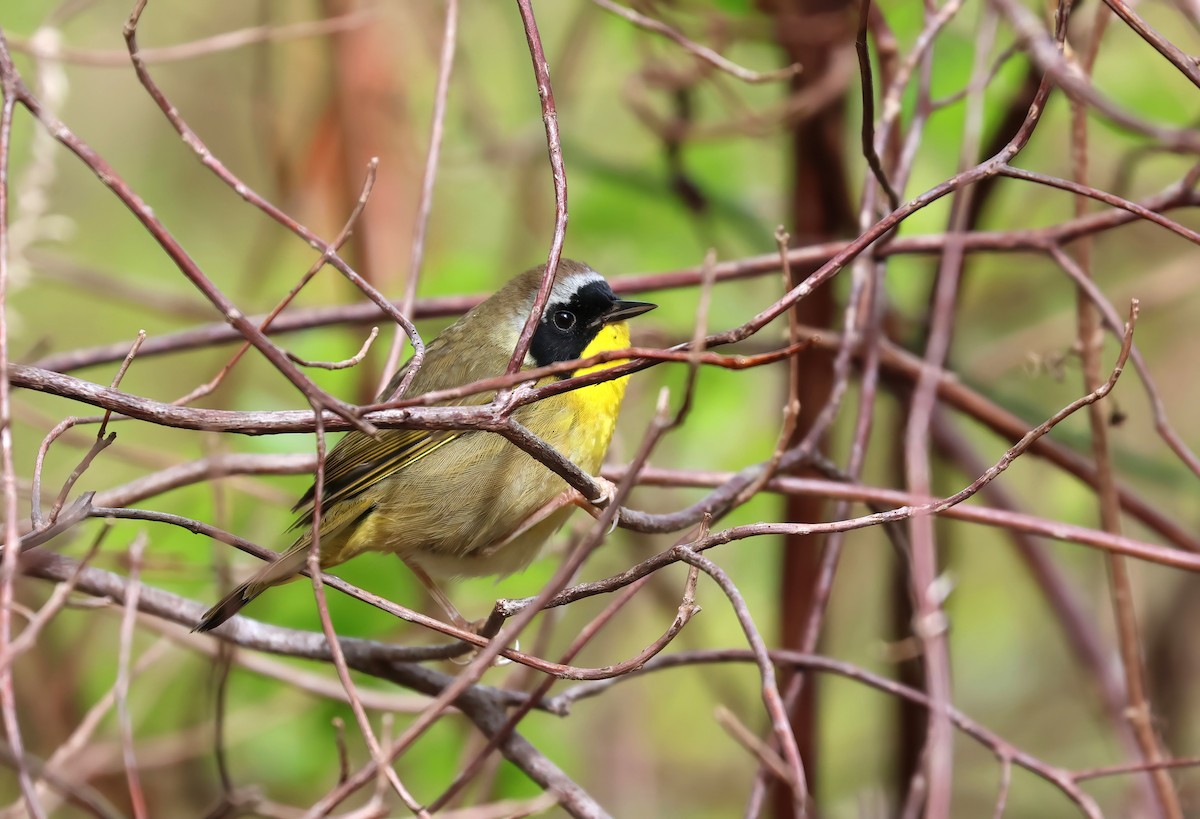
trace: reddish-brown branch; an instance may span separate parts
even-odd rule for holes
[[[327,248],[289,291],[261,321],[255,321],[261,331],[266,332],[306,285],[330,262],[330,257],[348,240],[355,224],[365,208],[375,183],[378,166],[378,158],[373,158],[368,164],[360,194],[342,228]],[[187,405],[213,392],[250,348],[250,344],[244,341],[229,360],[213,378],[173,401],[176,405]],[[302,366],[311,366],[291,353],[286,351],[289,359]],[[376,331],[372,331],[372,340]],[[330,365],[329,369],[338,368]]]
[[[361,27],[378,17],[377,9],[368,8],[339,16],[278,26],[255,26],[232,31],[175,45],[140,50],[141,58],[148,63],[167,63],[191,60],[260,43],[277,43],[295,39],[326,36]],[[25,53],[43,60],[56,60],[81,65],[125,69],[129,68],[129,53],[125,50],[100,50],[59,46],[50,49],[44,42],[11,36],[11,45],[14,51]]]
[[[596,519],[588,533],[575,547],[531,605],[517,612],[476,654],[456,679],[441,692],[424,712],[411,723],[389,749],[387,759],[392,761],[431,727],[460,695],[476,683],[497,657],[504,655],[516,660],[516,653],[505,651],[505,646],[516,639],[544,607],[547,601],[566,586],[592,551],[599,546],[608,530],[617,522],[622,503],[635,483],[632,477],[622,483]],[[366,766],[315,805],[311,813],[318,816],[334,807],[369,780],[373,774],[372,766]],[[663,405],[656,415],[633,462],[633,474],[644,465],[658,439],[669,426]],[[602,676],[617,676],[645,663],[650,657],[638,656],[636,664]],[[670,640],[657,642],[659,651]]]
[[[126,608],[119,670],[126,672],[125,684],[109,692],[126,696],[128,679],[143,663],[129,664],[133,612],[140,609],[162,619],[193,624],[200,605],[166,595],[140,581],[134,564],[129,579],[93,570],[37,548],[94,515],[182,526],[269,558],[270,553],[203,522],[157,512],[118,508],[192,482],[215,480],[224,475],[312,472],[315,459],[221,454],[164,469],[171,457],[135,463],[159,471],[67,505],[77,477],[101,448],[95,444],[58,496],[55,512],[44,520],[39,512],[45,449],[75,422],[23,412],[18,420],[51,430],[33,468],[35,498],[29,521],[17,516],[19,483],[11,460],[12,385],[95,405],[125,431],[143,429],[135,420],[183,429],[257,435],[314,429],[322,449],[324,432],[359,426],[461,429],[503,435],[588,496],[598,483],[513,419],[513,412],[531,402],[670,360],[689,367],[689,385],[702,364],[734,371],[789,359],[794,370],[798,351],[832,364],[832,389],[805,409],[815,421],[800,445],[780,446],[767,459],[732,473],[642,467],[643,454],[667,427],[651,431],[631,469],[610,469],[604,474],[621,479],[624,492],[637,483],[713,490],[695,505],[671,505],[677,493],[662,493],[663,504],[652,513],[622,506],[623,493],[604,518],[643,532],[682,532],[699,525],[672,547],[630,566],[614,576],[567,587],[575,568],[603,533],[594,528],[553,582],[536,598],[500,601],[481,635],[460,631],[322,574],[314,565],[323,635],[284,631],[239,617],[216,636],[256,649],[314,658],[344,678],[340,695],[353,706],[376,763],[346,778],[375,784],[377,794],[355,815],[383,814],[386,777],[400,790],[391,768],[381,761],[401,751],[451,706],[462,709],[490,740],[434,806],[441,808],[496,747],[575,815],[603,815],[603,807],[514,732],[532,709],[564,711],[578,696],[604,691],[639,668],[756,661],[776,747],[744,730],[738,734],[757,762],[796,787],[800,749],[780,716],[800,688],[800,669],[842,673],[915,705],[974,737],[993,753],[998,767],[999,787],[993,813],[1002,814],[1012,785],[1013,766],[1023,767],[1056,786],[1086,816],[1100,810],[1078,783],[1095,776],[1145,773],[1130,779],[1138,785],[1155,780],[1166,815],[1173,815],[1168,769],[1196,763],[1168,758],[1156,748],[1146,695],[1137,691],[1141,670],[1128,584],[1119,575],[1114,583],[1114,610],[1130,685],[1131,720],[1140,731],[1144,761],[1073,772],[1023,752],[973,723],[950,705],[941,674],[927,695],[805,653],[771,652],[749,619],[749,607],[710,555],[700,553],[716,546],[755,550],[757,543],[734,543],[763,535],[829,535],[800,644],[785,634],[788,644],[814,648],[821,633],[824,610],[842,583],[835,583],[841,533],[909,520],[919,536],[912,539],[919,554],[918,591],[929,587],[937,567],[929,517],[941,515],[1010,531],[1035,575],[1034,581],[1061,623],[1079,659],[1079,670],[1101,687],[1111,722],[1113,712],[1126,706],[1121,673],[1107,662],[1107,653],[1093,624],[1082,621],[1071,590],[1027,536],[1046,537],[1187,572],[1200,571],[1200,537],[1167,516],[1166,506],[1120,485],[1117,465],[1105,445],[1107,419],[1097,409],[1127,358],[1140,373],[1156,429],[1178,459],[1200,476],[1200,460],[1171,426],[1166,402],[1149,374],[1151,361],[1131,344],[1129,330],[1090,277],[1089,242],[1129,223],[1155,226],[1200,245],[1200,234],[1168,211],[1200,204],[1198,165],[1161,193],[1134,202],[1089,183],[1087,124],[1093,117],[1116,123],[1143,138],[1137,150],[1191,152],[1200,147],[1200,131],[1178,128],[1167,119],[1148,121],[1115,104],[1091,76],[1107,11],[1099,18],[1082,60],[1064,52],[1067,4],[1059,3],[1051,28],[1016,0],[992,0],[972,22],[977,43],[975,74],[959,92],[934,98],[934,50],[964,6],[961,0],[927,5],[916,38],[896,40],[882,14],[869,0],[862,0],[859,53],[867,101],[874,82],[864,40],[868,33],[876,40],[880,110],[877,122],[869,109],[863,121],[863,155],[849,174],[864,179],[857,227],[847,222],[826,235],[852,238],[641,276],[612,276],[616,292],[693,287],[701,302],[687,342],[662,351],[645,346],[590,359],[584,365],[632,356],[638,359],[605,372],[557,380],[581,365],[573,361],[370,407],[350,407],[300,384],[280,367],[318,411],[239,414],[224,409],[186,409],[37,369],[7,364],[11,351],[4,301],[7,295],[7,267],[0,271],[0,448],[3,448],[4,540],[14,547],[0,558],[0,709],[8,736],[16,739],[0,749],[0,763],[15,769],[24,799],[37,814],[26,779],[50,812],[61,794],[91,805],[85,788],[65,787],[56,774],[58,753],[45,765],[21,750],[9,670],[14,662],[30,662],[29,648],[60,609],[73,586],[89,595],[108,595]],[[950,326],[965,317],[956,313],[953,285],[970,254],[1030,253],[1036,261],[1052,260],[1078,285],[1087,395],[1036,427],[957,379]],[[237,341],[254,342],[270,361],[282,351],[266,335],[335,323],[379,324],[389,318],[410,328],[405,317],[458,314],[478,302],[482,296],[414,300],[454,54],[456,0],[448,0],[428,157],[408,288],[399,308],[360,283],[371,302],[336,308],[290,310],[277,318],[244,319],[210,281],[195,282],[228,322],[147,339],[138,356],[167,354]],[[697,119],[679,118],[678,129],[654,116],[645,119],[677,151],[722,133],[726,138],[773,131],[783,126],[805,129],[821,119],[845,95],[850,30],[843,15],[832,23],[817,15],[813,35],[835,42],[843,62],[817,73],[820,86],[767,110],[768,123],[721,71],[744,79],[770,78],[730,63],[717,50],[743,36],[727,14],[711,13],[711,50],[642,12],[595,0],[627,21],[670,38],[694,57],[688,74],[667,78],[690,89],[699,80],[712,83],[718,103],[736,108],[736,116],[711,127]],[[751,650],[656,656],[690,617],[686,604],[655,642],[623,661],[596,668],[572,666],[575,654],[594,635],[609,627],[612,617],[639,589],[654,589],[651,574],[678,562],[698,563],[715,575],[738,614]],[[994,466],[984,470],[973,451],[959,451],[955,461],[965,475],[979,477],[950,498],[936,498],[930,485],[932,470],[914,480],[910,492],[863,485],[864,466],[873,459],[872,426],[893,410],[876,393],[884,385],[899,401],[914,400],[909,450],[923,450],[931,443],[943,451],[960,418],[950,419],[947,409],[978,422],[1012,445]],[[145,2],[137,3],[128,28],[130,56],[145,88],[195,155],[240,196],[319,250],[325,260],[358,285],[357,275],[336,256],[339,239],[327,244],[248,188],[211,154],[155,84],[146,68],[151,58],[178,58],[299,31],[262,28],[155,52],[138,50],[134,29]],[[1098,498],[1105,517],[1100,527],[1084,527],[1017,512],[994,479],[1017,459],[1039,454],[1053,466],[1080,478]],[[163,226],[148,222],[146,206],[94,153],[44,110],[55,108],[51,94],[40,103],[23,87],[0,42],[0,81],[5,89],[5,113],[0,119],[0,217],[7,217],[10,130],[18,103],[86,163],[173,255],[184,254]],[[452,644],[413,648],[341,639],[333,632],[322,584],[329,584],[390,614],[444,634]],[[789,316],[823,284],[853,264],[839,333],[791,326],[791,345],[757,339],[750,355],[723,356],[708,348],[775,331],[767,326],[785,313]],[[348,668],[441,698],[396,742],[385,724],[381,739],[372,735]],[[566,191],[556,105],[529,0],[519,0],[541,102],[556,195],[548,277],[560,255],[566,226]],[[816,272],[777,299],[764,298],[754,319],[734,328],[716,322],[710,335],[708,300],[722,293],[713,285],[786,270]],[[1073,104],[1071,180],[1009,164],[1037,129],[1043,140],[1055,121],[1038,126],[1053,89],[1062,90]],[[980,203],[998,190],[1035,193],[1028,183],[1062,190],[1075,201],[1075,215],[1046,227],[1020,228],[1006,211],[1001,230],[977,230],[981,220],[1000,213]],[[902,254],[936,255],[941,266],[942,294],[923,315],[913,317],[884,303],[885,275],[906,272],[888,262]],[[934,113],[965,100],[968,121],[959,173],[931,176],[942,181],[908,203],[885,189],[906,190],[914,178],[930,178],[929,170],[946,158],[929,157],[927,128]],[[781,523],[770,517],[717,531],[707,529],[719,517],[766,491],[836,500],[832,516],[823,511]],[[1013,55],[1029,55],[1029,81],[980,153],[971,147],[978,140],[978,100],[993,93],[997,68]],[[66,580],[12,640],[9,630],[14,608],[12,583],[17,557],[30,574]],[[549,652],[563,642],[554,617],[541,614],[544,609],[614,592],[610,606],[587,625],[563,656]],[[1092,414],[1094,452],[1090,460],[1043,436],[1058,420],[1087,405]],[[1194,62],[1117,0],[1106,0],[1129,25],[1197,86],[1198,71]],[[502,655],[524,665],[530,693],[503,692],[478,685],[486,657]],[[948,775],[914,783],[904,805],[911,813],[945,814],[951,786]],[[954,216],[947,234],[896,236],[908,219],[949,194]],[[64,352],[42,360],[54,370],[120,361],[128,343]],[[1097,368],[1096,312],[1123,342],[1118,371],[1102,386]],[[413,664],[483,648],[474,665],[457,680]],[[834,441],[848,443],[844,466],[817,457],[814,443],[835,429]],[[904,352],[900,343],[920,348],[905,336],[916,320],[932,327],[923,360]],[[504,646],[535,617],[541,628],[534,650],[523,653]],[[556,678],[597,681],[569,691],[565,696],[543,700]],[[809,198],[815,219],[846,210],[824,195]],[[1154,534],[1123,535],[1117,527],[1118,515],[1144,523]],[[498,396],[482,407],[433,406],[479,394]],[[1017,43],[995,56],[987,44],[998,22],[1001,36]],[[794,403],[780,404],[787,439],[798,416]],[[960,502],[982,489],[995,495],[989,508]],[[831,481],[785,473],[813,463]],[[555,70],[564,109],[569,59]],[[310,25],[325,32],[351,23],[350,17]],[[227,806],[251,807],[245,796],[227,789]],[[775,669],[783,670],[788,697],[773,689]],[[693,403],[690,388],[676,414],[676,425]],[[263,805],[264,815],[287,815],[283,805]],[[0,218],[0,257],[5,257],[7,226]],[[866,504],[870,513],[850,518],[851,504]],[[242,321],[262,331],[256,342],[245,334]],[[32,41],[39,54],[48,54],[45,38]],[[52,47],[50,53],[70,58],[72,49]],[[543,309],[541,301],[530,316],[529,331]],[[332,805],[347,789],[336,791],[322,805]],[[532,377],[545,382],[532,388],[520,383]],[[752,798],[752,814],[762,804],[761,793]],[[128,293],[112,293],[109,300],[128,300]],[[1108,737],[1127,737],[1119,726]],[[524,363],[519,344],[514,363]]]
[[[150,75],[147,65],[140,55],[137,37],[137,27],[148,0],[138,0],[123,30],[131,59],[140,82],[188,147],[194,152],[203,164],[238,195],[320,251],[332,266],[340,272],[401,327],[409,337],[414,347],[414,366],[418,367],[424,355],[424,345],[412,322],[397,309],[375,288],[341,259],[334,248],[261,196],[228,169],[209,149],[169,101]],[[336,410],[322,392],[292,380],[310,402]],[[239,311],[235,315],[223,311],[240,330],[250,325]],[[255,339],[267,340],[257,330],[245,337],[267,354],[267,350]],[[268,358],[278,368],[276,349]],[[373,432],[371,428],[355,423],[362,431]],[[288,370],[282,371],[291,378]]]
[[[731,61],[707,47],[694,42],[675,29],[659,20],[647,16],[611,0],[591,0],[598,6],[642,29],[658,34],[672,41],[703,62],[744,82],[754,84],[787,80],[799,73],[803,67],[797,64],[773,71],[761,72],[748,69]]]
[[[404,652],[389,644],[344,637],[338,637],[349,665],[357,670],[431,696],[444,692],[456,678],[405,660]],[[513,734],[500,744],[502,754],[540,786],[555,793],[571,815],[597,817],[606,815],[597,802],[519,734]],[[281,628],[239,618],[216,632],[217,636],[246,648],[295,657],[330,662],[329,646],[322,634]],[[80,570],[74,560],[46,552],[23,568],[32,575],[62,582],[78,570],[77,588],[89,594],[123,604],[129,592],[127,579],[91,566]],[[460,693],[453,704],[488,737],[504,724],[506,707],[524,702],[526,698],[519,693],[475,685]],[[138,601],[138,610],[190,628],[204,613],[203,605],[151,587],[144,587]]]
[[[1120,208],[1096,212],[1043,228],[996,231],[976,231],[960,236],[937,234],[892,238],[870,251],[876,259],[913,254],[940,254],[951,241],[961,245],[963,252],[1044,252],[1087,235],[1097,235],[1137,221],[1139,217],[1135,209]],[[270,325],[271,333],[291,332],[342,323],[370,324],[388,316],[376,303],[368,302],[345,306],[297,309],[281,316]],[[223,322],[148,339],[138,354],[143,358],[239,340],[239,332]],[[666,272],[617,277],[612,280],[615,292],[624,293],[697,286],[704,276],[702,266]],[[62,372],[120,360],[129,347],[122,342],[47,356],[31,363],[36,367]],[[712,274],[716,282],[734,281],[779,272],[781,265],[780,254],[774,252],[714,264]],[[1200,205],[1200,195],[1186,179],[1135,205],[1155,213]],[[413,318],[433,318],[459,315],[481,302],[486,296],[479,294],[471,296],[433,298],[416,301]],[[829,242],[789,249],[786,261],[793,266],[819,265],[847,250],[850,242]],[[253,316],[251,321],[259,325],[265,317]]]
[[[413,232],[408,276],[400,310],[403,315],[412,316],[424,258],[426,238],[433,202],[434,188],[443,138],[450,79],[457,43],[457,31],[459,12],[459,0],[447,0],[443,37],[438,70],[428,148]],[[403,334],[397,333],[386,359],[377,393],[382,392],[398,366],[405,338]],[[409,367],[389,399],[404,396],[416,375],[420,361]]]
[[[1177,71],[1200,89],[1200,69],[1197,65],[1195,58],[1187,54],[1151,26],[1142,18],[1123,0],[1105,0],[1106,5],[1133,30],[1173,65]]]
[[[357,414],[350,406],[333,398],[320,389],[290,362],[284,352],[272,343],[202,271],[163,224],[154,216],[152,208],[140,197],[108,163],[47,110],[22,82],[2,37],[0,37],[0,77],[12,91],[8,97],[20,102],[55,138],[82,161],[125,205],[188,279],[239,332],[243,337],[251,343],[294,385],[310,400],[364,431],[371,431],[371,427],[358,419]]]
[[[856,55],[858,59],[861,85],[862,119],[860,142],[862,153],[876,181],[886,195],[890,208],[895,211],[900,205],[899,195],[893,188],[876,150],[874,133],[875,121],[875,109],[874,88],[867,37],[868,24],[871,16],[871,0],[860,0],[858,26],[855,42]]]
[[[1094,799],[1080,788],[1069,770],[1048,764],[1033,754],[1021,750],[956,709],[950,708],[948,714],[957,728],[997,754],[1052,784],[1090,819],[1102,819],[1103,815]],[[757,662],[754,652],[744,649],[707,649],[678,653],[653,660],[635,674],[608,681],[578,685],[553,698],[549,703],[556,709],[565,709],[581,699],[596,696],[617,684],[627,682],[651,673],[681,667],[738,662]],[[844,677],[888,694],[932,709],[935,703],[928,695],[850,664],[827,657],[796,652],[775,650],[770,652],[770,660],[778,665],[789,665]]]
[[[1200,133],[1193,129],[1183,129],[1161,126],[1144,120],[1129,113],[1098,92],[1077,66],[1062,54],[1061,31],[1064,30],[1060,20],[1058,39],[1047,31],[1038,16],[1015,0],[990,0],[1014,30],[1023,49],[1034,62],[1045,72],[1046,78],[1072,98],[1103,115],[1121,128],[1152,139],[1164,148],[1189,153],[1200,151]],[[1059,4],[1060,17],[1065,5]]]
[[[9,355],[8,289],[9,285],[9,173],[11,157],[13,117],[21,87],[0,33],[0,92],[3,96],[0,111],[0,480],[3,496],[3,529],[6,542],[15,544],[19,538],[17,480],[13,455],[13,426],[11,408],[11,383],[7,374]],[[0,667],[0,718],[16,772],[21,794],[31,818],[42,819],[45,815],[37,798],[28,767],[16,707],[12,664],[6,663]],[[15,580],[17,569],[17,549],[7,549],[0,557],[0,656],[8,656],[11,643]]]
[[[503,739],[509,735],[535,706],[543,701],[555,682],[555,677],[545,677],[530,694],[526,702],[513,709],[504,727],[490,738],[486,744],[460,772],[451,784],[428,808],[435,813],[446,806],[477,772]],[[668,630],[635,659],[640,661],[637,665],[629,664],[626,673],[631,673],[655,656],[679,634],[685,624],[701,610],[695,603],[696,574],[693,570],[689,575],[676,618]],[[568,664],[634,596],[649,578],[647,577],[629,586],[608,605],[600,614],[584,627],[559,659],[560,664]],[[486,634],[497,618],[493,616],[480,630]],[[510,611],[520,610],[515,607],[509,607]],[[502,606],[498,602],[497,612]]]
[[[809,790],[799,749],[778,685],[775,667],[766,644],[754,623],[744,598],[727,573],[712,561],[685,544],[676,548],[682,560],[708,574],[724,592],[733,608],[759,669],[762,697],[776,742],[782,751],[788,774],[786,784],[792,793],[795,814],[802,819],[809,814]]]
[[[1148,365],[1136,344],[1131,351],[1131,359],[1151,405],[1155,429],[1175,454],[1196,476],[1200,478],[1200,459],[1175,430],[1169,420],[1167,410]],[[1071,278],[1100,312],[1100,316],[1110,332],[1119,335],[1121,328],[1121,321],[1116,309],[1079,265],[1059,247],[1052,247],[1049,254]]]
[[[546,308],[563,249],[568,218],[566,174],[558,122],[558,115],[550,79],[549,68],[534,15],[531,0],[517,0],[517,5],[522,21],[533,67],[545,131],[555,199],[555,223],[543,280],[534,300],[529,316],[524,324],[506,371],[509,375],[516,373],[525,365],[527,353],[537,326]]]
[[[143,819],[148,815],[145,795],[141,783],[135,751],[135,738],[128,705],[131,674],[132,648],[141,587],[140,572],[147,538],[144,532],[136,537],[129,550],[130,571],[128,580],[129,590],[124,602],[117,667],[117,677],[114,689],[121,732],[124,767],[131,805],[135,819]]]

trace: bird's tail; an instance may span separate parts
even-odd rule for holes
[[[238,586],[204,614],[200,622],[192,631],[197,632],[208,632],[218,627],[236,614],[246,605],[271,586],[285,582],[291,579],[303,569],[308,556],[308,540],[303,538],[284,554],[258,571],[245,582]]]

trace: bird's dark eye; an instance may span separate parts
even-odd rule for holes
[[[554,325],[558,330],[566,332],[570,330],[575,326],[576,320],[575,314],[567,310],[559,310],[554,313],[552,318]]]

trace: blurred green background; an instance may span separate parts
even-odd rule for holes
[[[336,48],[332,36],[306,37],[151,64],[152,74],[192,128],[237,176],[322,236],[333,236],[347,216],[370,155],[380,156],[379,184],[346,256],[388,296],[402,297],[434,93],[442,4],[383,3]],[[633,110],[641,105],[667,119],[678,101],[642,73],[650,66],[692,67],[677,48],[583,2],[535,4],[553,76],[568,175],[570,215],[566,252],[612,277],[698,266],[710,247],[724,260],[773,251],[775,226],[789,222],[790,177],[785,128],[699,137],[682,148],[681,165],[707,206],[699,213],[677,194],[663,143]],[[28,48],[57,5],[36,0],[4,5],[0,21],[28,84],[145,199],[202,270],[248,314],[268,311],[313,262],[316,253],[221,184],[182,143],[120,58],[129,3],[97,0],[70,16],[57,33],[63,44],[115,63],[35,61]],[[11,353],[15,360],[190,328],[219,318],[110,192],[62,148],[37,146],[37,127],[20,108],[13,134]],[[513,274],[544,261],[553,225],[553,199],[537,97],[520,20],[512,4],[465,1],[419,296],[488,293]],[[623,683],[564,719],[533,713],[521,731],[617,816],[740,816],[756,762],[713,718],[718,703],[764,732],[756,671],[749,665],[671,671]],[[956,705],[1018,746],[1068,769],[1122,760],[1091,681],[1068,654],[1049,610],[1000,531],[943,521],[937,530],[955,590],[948,600]],[[1074,287],[1045,258],[981,253],[969,258],[951,362],[962,379],[1035,425],[1083,391],[1075,358]],[[1143,302],[1138,337],[1178,432],[1198,444],[1195,249],[1151,224],[1135,224],[1102,236],[1095,245],[1095,277],[1121,312],[1134,295]],[[236,785],[256,785],[277,802],[308,806],[336,783],[335,717],[345,720],[352,763],[367,759],[348,708],[238,667],[229,682],[229,759]],[[220,794],[209,727],[214,708],[211,658],[173,646],[133,682],[131,708],[152,816],[202,816]],[[73,608],[61,613],[16,667],[21,722],[30,752],[48,758],[114,680],[119,609]],[[768,457],[779,433],[786,364],[739,372],[704,369],[688,423],[662,442],[651,463],[679,469],[735,470]],[[821,680],[819,794],[822,817],[891,816],[894,701],[852,682]],[[1200,752],[1194,674],[1200,659],[1188,644],[1190,576],[1135,563],[1138,604],[1162,713],[1161,726],[1177,756]],[[876,529],[848,535],[822,651],[891,675],[888,589],[896,557]],[[174,491],[141,504],[211,523],[277,549],[307,477],[235,478]],[[77,490],[110,488],[164,466],[219,452],[312,452],[310,436],[227,437],[121,422],[116,442],[81,479]],[[1120,478],[1193,531],[1200,525],[1195,479],[1155,435],[1147,402],[1130,373],[1111,400],[1127,419],[1111,431]],[[219,596],[215,564],[241,577],[255,561],[179,529],[119,522],[94,565],[125,572],[125,548],[141,530],[150,536],[144,581],[204,602]],[[1096,83],[1122,105],[1153,121],[1183,127],[1197,116],[1194,90],[1124,28],[1113,26],[1096,68]],[[143,49],[167,46],[263,23],[279,26],[328,15],[337,4],[152,1],[138,32]],[[1159,191],[1187,171],[1187,157],[1130,154],[1142,141],[1096,121],[1089,152],[1094,184],[1134,199]],[[668,17],[694,35],[723,34],[731,59],[764,70],[783,63],[767,18],[747,2],[668,4]],[[633,655],[668,626],[686,573],[672,566],[576,659],[579,665],[608,665]],[[770,643],[778,632],[780,542],[759,537],[710,553],[736,580]],[[1095,497],[1074,480],[1031,458],[1019,461],[1001,480],[1031,513],[1096,526]],[[466,720],[447,717],[402,758],[397,771],[419,800],[439,795],[478,740]],[[218,372],[233,346],[136,360],[121,388],[169,402]],[[301,395],[253,353],[201,405],[257,411],[303,407]],[[1055,224],[1073,213],[1067,194],[1003,180],[984,213],[983,229],[1006,230]],[[786,88],[711,76],[689,94],[696,122],[716,126],[780,104]],[[929,119],[905,199],[955,173],[965,120],[960,102]],[[611,460],[629,459],[665,386],[678,403],[686,370],[668,364],[633,377]],[[981,7],[970,3],[939,37],[932,67],[935,98],[959,92],[969,77]],[[919,330],[937,260],[903,255],[889,259],[886,292],[907,338]],[[955,816],[989,815],[1001,770],[987,750],[957,738]],[[88,408],[24,391],[14,396],[16,464],[28,480],[40,440],[57,421]],[[423,611],[436,611],[396,559],[368,554],[337,571],[349,581]],[[1112,632],[1101,555],[1070,544],[1041,544],[1078,586],[1103,635]],[[721,592],[702,579],[699,615],[668,651],[745,645]],[[779,275],[717,285],[709,326],[722,330],[742,323],[783,293]],[[513,578],[456,583],[451,594],[468,617],[483,615],[497,596],[534,595],[558,565],[552,556]],[[127,809],[116,722],[108,715],[78,765],[114,803]],[[1068,177],[1067,105],[1058,93],[1019,165]],[[405,643],[433,638],[353,600],[329,597],[338,632]],[[663,307],[638,326],[648,344],[689,338],[699,294],[683,289],[644,293]],[[310,589],[300,582],[265,594],[248,615],[292,627],[319,629]],[[336,360],[354,355],[367,329],[339,326],[285,336],[282,343],[304,359]],[[387,328],[363,367],[310,374],[333,394],[361,402],[374,393],[391,333]],[[584,569],[585,580],[616,573],[673,542],[618,531]],[[1056,818],[1076,811],[1043,782],[1016,770],[1007,816]],[[896,402],[883,395],[866,483],[896,484],[890,464]],[[52,497],[90,442],[88,427],[51,448],[43,481]],[[298,307],[358,302],[362,295],[328,268],[296,299]],[[561,620],[542,656],[554,657],[607,602],[589,599],[550,616]],[[1027,70],[1019,56],[1004,63],[986,92],[988,128]],[[923,25],[919,3],[880,2],[905,54]],[[858,78],[849,76],[847,154],[856,196],[866,166],[858,154]],[[701,497],[700,491],[638,488],[632,506],[668,512]],[[779,498],[760,495],[719,525],[782,520]],[[900,236],[942,232],[950,210],[944,199],[904,223]],[[538,788],[503,762],[491,797],[530,798]],[[1088,784],[1112,815],[1125,815],[1130,779]],[[1080,414],[1052,436],[1086,452],[1087,420]],[[967,423],[963,427],[988,462],[1008,445]],[[53,547],[79,556],[99,525],[92,522]],[[25,606],[45,600],[50,586],[30,579],[18,591]],[[743,347],[758,351],[785,338],[779,321]],[[951,493],[974,478],[941,468],[937,490]],[[833,451],[843,462],[852,409],[836,430]],[[1200,778],[1185,771],[1175,778],[1195,807]],[[354,58],[374,62],[359,86],[346,80]],[[107,385],[115,364],[75,373]],[[0,769],[0,799],[18,796],[9,772]],[[1195,30],[1177,30],[1184,51],[1200,49]],[[139,654],[160,638],[147,628],[136,641]],[[1146,15],[1169,25],[1172,9],[1145,8]],[[511,667],[488,672],[493,685],[520,671]],[[426,340],[447,322],[421,323]],[[1013,41],[1002,26],[996,54]]]

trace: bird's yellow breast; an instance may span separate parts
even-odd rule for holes
[[[558,397],[570,408],[568,429],[558,429],[551,436],[557,449],[585,470],[593,474],[598,470],[613,434],[628,378],[622,377],[575,390]],[[620,322],[603,327],[584,351],[581,357],[587,358],[598,353],[629,347],[629,331],[626,323]],[[617,360],[579,369],[573,375],[578,376],[624,364],[626,360]]]

